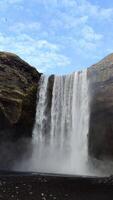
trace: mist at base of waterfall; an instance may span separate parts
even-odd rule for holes
[[[80,160],[76,162],[76,160],[73,166],[70,165],[71,161],[70,161],[68,156],[65,154],[62,155],[53,150],[50,154],[49,149],[48,147],[45,147],[43,152],[41,152],[43,156],[40,157],[39,154],[39,149],[37,148],[37,144],[33,144],[34,151],[30,157],[26,156],[26,153],[23,157],[23,159],[16,163],[13,168],[14,171],[31,172],[44,173],[48,173],[70,175],[90,176],[104,177],[109,176],[113,174],[113,162],[109,160],[98,160],[93,158],[93,159],[88,158],[84,164],[84,166],[82,161]],[[82,173],[83,171],[83,167],[84,169],[84,173]],[[79,163],[81,162],[81,166]]]

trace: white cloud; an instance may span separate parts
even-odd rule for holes
[[[68,36],[66,37],[64,36],[60,39],[65,42],[63,44],[68,46],[68,48],[69,46],[71,51],[75,52],[76,56],[77,54],[81,55],[81,58],[84,54],[85,57],[90,55],[90,56],[94,57],[94,55],[96,56],[98,51],[96,50],[100,48],[101,48],[101,44],[103,43],[104,36],[102,34],[98,33],[91,27],[87,25],[84,26],[80,29],[82,30],[77,30],[78,32],[78,34],[75,38],[72,34],[72,36]]]
[[[55,15],[56,16],[51,19],[49,24],[50,30],[54,31],[58,33],[57,40],[66,47],[71,49],[70,51],[76,52],[74,53],[76,54],[87,55],[93,56],[94,54],[97,55],[97,49],[101,47],[104,37],[104,33],[100,30],[97,31],[97,29],[93,22],[95,23],[95,20],[98,20],[98,24],[104,22],[113,18],[113,9],[111,8],[105,8],[100,6],[96,4],[91,3],[91,1],[85,0],[59,0],[61,1],[57,1],[57,5],[55,8]],[[49,4],[48,11],[49,13],[50,5],[50,1],[49,0]],[[47,0],[45,4],[48,4]]]
[[[9,27],[9,30],[14,32],[17,33],[25,32],[30,31],[34,32],[35,31],[39,31],[41,28],[41,26],[39,22],[38,22],[32,21],[34,22],[25,22],[27,23],[23,22],[25,23],[21,22],[16,23]]]
[[[1,0],[1,3],[14,4],[20,3],[24,1],[22,0]]]
[[[55,7],[53,8],[58,7],[64,6],[62,7],[69,7],[67,8],[71,7],[72,9],[73,5],[75,7],[77,5],[76,0],[32,0],[39,3],[39,4],[43,4],[48,10],[50,7]]]
[[[89,41],[91,41],[96,42],[102,39],[103,37],[103,35],[95,32],[92,27],[88,26],[85,26],[82,31],[82,35],[84,39],[84,40]]]
[[[78,27],[79,26],[86,24],[88,20],[88,16],[84,16],[76,17],[69,15],[67,14],[69,13],[59,13],[58,18],[54,19],[52,19],[51,24],[51,26],[55,28],[55,29],[58,28],[62,28],[62,27],[66,29],[73,28],[73,29]]]
[[[58,66],[62,67],[70,65],[70,61],[69,58],[64,55],[60,53],[59,48],[56,44],[53,44],[45,40],[36,40],[31,37],[30,36],[25,34],[19,35],[15,36],[17,37],[6,36],[1,33],[0,34],[0,50],[3,51],[9,51],[14,52],[19,55],[23,58],[28,62],[38,68],[41,72],[46,72],[49,68],[60,67]]]
[[[17,5],[18,6],[24,1],[22,0],[0,0],[0,11],[4,11],[6,10],[10,7],[11,10],[11,6]],[[6,15],[6,14],[5,13],[5,15]]]
[[[98,20],[103,20],[107,19],[105,20],[110,20],[111,16],[113,19],[113,8],[105,8],[98,5],[92,4],[90,1],[86,0],[79,0],[78,3],[79,1],[78,6],[78,10],[81,14],[85,15],[83,14],[87,14],[89,17],[98,18]]]
[[[87,41],[83,39],[79,39],[81,40],[78,40],[78,50],[82,52],[82,51],[86,50],[84,51],[86,52],[90,51],[90,54],[93,50],[93,53],[95,49],[96,51],[97,44],[92,42],[93,41]]]
[[[41,4],[43,4],[49,11],[52,8],[57,8],[55,9],[63,8],[63,13],[65,8],[66,10],[67,8],[68,13],[72,14],[73,15],[77,15],[75,14],[82,16],[80,15],[85,16],[83,15],[91,17],[98,18],[98,20],[106,20],[104,19],[108,20],[112,17],[113,19],[113,7],[111,8],[106,8],[102,7],[97,4],[90,3],[92,2],[88,0],[59,0],[61,1],[57,0],[34,0]]]

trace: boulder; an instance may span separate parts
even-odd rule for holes
[[[98,63],[88,68],[88,77],[90,84],[90,89],[89,87],[90,93],[90,114],[89,131],[89,135],[88,139],[89,139],[88,143],[89,147],[89,155],[96,158],[101,159],[107,158],[108,159],[113,159],[113,54],[110,54]]]

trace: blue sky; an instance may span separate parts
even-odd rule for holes
[[[58,74],[63,74],[68,73],[88,67],[98,61],[106,55],[113,52],[113,0],[45,0],[0,0],[0,51],[8,51],[13,52],[17,54],[32,65],[36,67],[40,71],[49,74],[53,73]]]

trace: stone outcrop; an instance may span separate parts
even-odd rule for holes
[[[40,75],[36,70],[36,69],[30,66],[30,65],[14,54],[6,52],[0,52],[0,137],[7,138],[5,137],[13,138],[28,137],[32,135],[32,130],[35,116],[36,102],[37,87],[40,76]]]
[[[107,157],[107,159],[112,158],[113,160],[113,54],[110,54],[110,55],[104,58],[103,60],[96,64],[92,66],[88,69],[88,76],[90,83],[90,95],[91,93],[90,100],[91,104],[90,105],[90,112],[89,135],[89,153],[90,155],[99,159],[103,159],[103,158]]]

